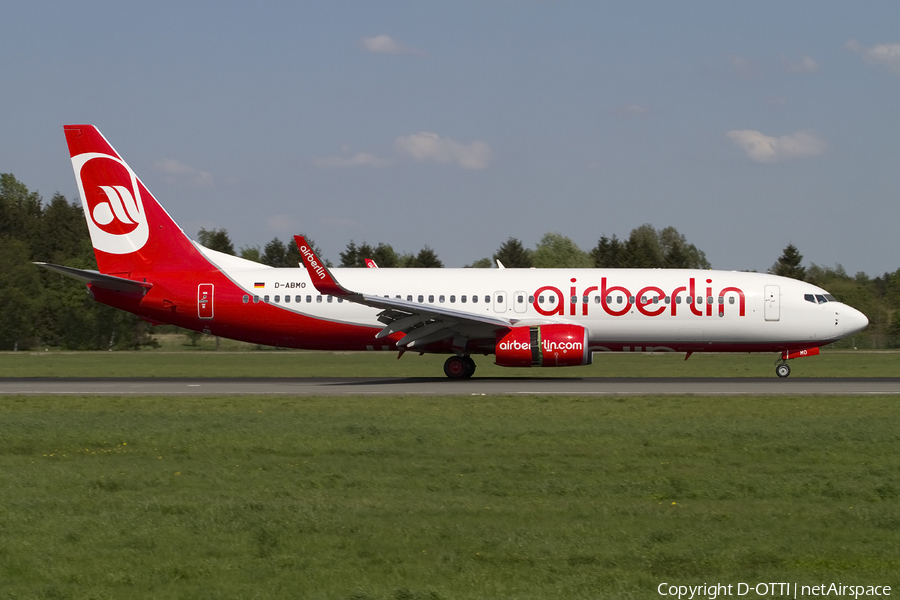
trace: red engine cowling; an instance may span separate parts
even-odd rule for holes
[[[508,367],[555,366],[578,366],[592,364],[592,354],[589,350],[587,330],[582,326],[565,324],[545,324],[547,325],[514,327],[504,334],[498,334],[496,341],[495,352],[496,357],[495,364]]]

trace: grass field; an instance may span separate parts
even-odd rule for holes
[[[655,598],[658,584],[780,582],[900,585],[900,414],[896,397],[693,398],[689,397],[575,398],[565,397],[329,398],[1,397],[0,408],[0,598],[123,598],[548,599]]]
[[[445,356],[408,353],[398,360],[396,353],[378,352],[341,353],[267,350],[263,351],[240,351],[40,352],[0,352],[0,377],[274,377],[345,376],[442,377]],[[474,356],[477,366],[475,377],[773,377],[776,354],[695,354],[686,362],[683,354],[659,353],[652,354],[594,353],[594,364],[586,367],[515,369],[493,366],[493,356]],[[819,356],[789,361],[793,370],[792,377],[900,377],[900,353],[887,351],[824,351]]]

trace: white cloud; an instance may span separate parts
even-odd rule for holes
[[[360,152],[348,158],[338,157],[327,157],[314,159],[314,165],[317,167],[353,167],[358,166],[385,167],[391,164],[390,160],[380,158],[373,154],[365,152]]]
[[[855,40],[851,40],[846,44],[846,48],[861,55],[867,63],[883,65],[894,72],[900,73],[900,44],[882,44],[876,45],[870,48],[865,48],[859,45]]]
[[[210,172],[203,171],[170,158],[166,158],[154,163],[154,169],[163,175],[163,180],[167,183],[177,185],[187,185],[200,188],[212,187],[213,181]]]
[[[786,71],[792,73],[810,73],[818,71],[818,63],[809,56],[803,55],[798,62],[793,61],[786,57],[782,56],[782,62]]]
[[[756,130],[733,130],[726,133],[727,137],[744,150],[749,158],[759,163],[771,163],[782,162],[794,159],[811,157],[820,155],[826,150],[826,142],[811,132],[801,131],[779,137],[767,136]]]
[[[364,37],[360,39],[360,46],[370,53],[399,55],[428,56],[425,51],[415,48],[410,47],[387,35],[380,35],[372,37]]]
[[[748,79],[759,79],[762,75],[762,70],[749,60],[737,55],[729,55],[729,63],[731,67],[741,78]]]
[[[487,168],[490,158],[490,147],[484,141],[475,141],[470,144],[465,145],[451,139],[441,137],[434,133],[426,132],[420,132],[404,137],[399,137],[395,140],[394,147],[399,154],[410,157],[417,161],[443,163],[455,163],[460,167],[466,169],[482,169]]]

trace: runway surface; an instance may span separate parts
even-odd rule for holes
[[[887,395],[900,394],[900,378],[796,378],[792,379],[762,378],[476,378],[460,381],[441,378],[387,378],[14,378],[0,379],[0,395],[167,395],[171,396],[228,395],[340,396],[359,395],[570,395],[696,395],[711,396],[734,395]]]

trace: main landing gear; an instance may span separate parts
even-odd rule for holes
[[[473,359],[467,355],[463,356],[455,355],[448,358],[445,362],[444,367],[444,371],[447,377],[451,379],[466,379],[471,377],[476,369],[476,365]]]

